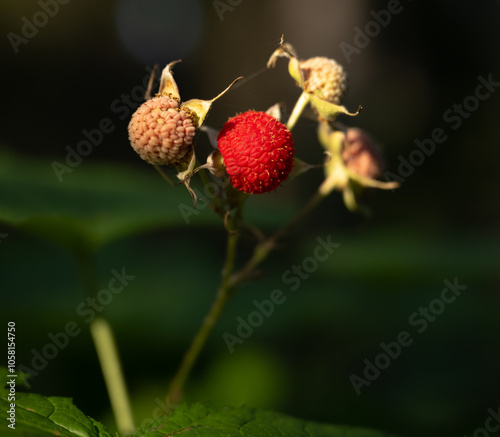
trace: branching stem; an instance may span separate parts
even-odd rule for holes
[[[178,403],[182,397],[182,388],[206,341],[227,302],[231,296],[234,290],[230,283],[230,279],[233,272],[236,253],[236,249],[239,236],[239,224],[241,220],[241,205],[236,209],[236,214],[230,216],[227,223],[227,228],[228,232],[227,241],[226,256],[222,275],[222,279],[214,301],[199,330],[195,336],[181,363],[181,364],[170,385],[167,398],[169,402]]]
[[[266,259],[269,254],[276,246],[279,240],[283,237],[292,229],[310,212],[320,203],[324,196],[317,192],[294,217],[272,236],[257,244],[251,257],[240,271],[233,274],[237,243],[239,236],[239,227],[241,220],[241,204],[237,209],[235,215],[230,217],[228,224],[228,235],[226,256],[221,283],[213,303],[198,332],[195,337],[170,385],[167,400],[177,402],[181,399],[183,386],[208,337],[227,302],[241,283],[247,280],[257,266]]]
[[[293,218],[278,230],[275,234],[256,245],[252,256],[247,262],[244,267],[232,276],[230,283],[231,287],[235,288],[250,277],[255,268],[274,250],[280,239],[284,237],[308,214],[318,205],[325,196],[324,196],[317,191],[314,196],[310,198],[308,202],[301,208]]]

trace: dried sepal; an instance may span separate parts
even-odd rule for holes
[[[207,158],[206,168],[214,175],[220,178],[226,177],[225,167],[223,157],[220,151],[216,148]]]
[[[191,195],[193,200],[193,208],[196,208],[197,200],[197,196],[193,189],[190,186],[190,181],[191,177],[194,173],[194,169],[196,165],[196,156],[194,152],[194,146],[191,150],[190,156],[183,163],[176,168],[178,172],[176,176],[180,181],[180,183],[183,183]]]
[[[345,114],[351,116],[358,116],[362,109],[362,105],[358,106],[357,111],[353,113],[349,112],[344,106],[335,104],[322,99],[314,94],[309,94],[310,98],[310,103],[317,111],[319,116],[325,120],[333,121],[341,114]]]
[[[169,63],[163,70],[161,76],[159,90],[159,94],[163,95],[167,95],[176,100],[180,102],[180,94],[172,73],[171,70],[173,66],[182,60],[177,60]]]
[[[283,105],[282,103],[276,103],[270,107],[265,111],[266,113],[267,114],[275,118],[280,121],[281,121],[281,117],[282,113],[281,114],[281,109]]]
[[[212,151],[207,158],[207,162],[206,163],[195,168],[182,179],[181,182],[183,182],[201,170],[205,169],[215,176],[222,178],[226,176],[224,161],[222,155],[218,149]]]
[[[219,131],[216,129],[209,126],[202,125],[199,130],[202,131],[207,135],[210,144],[215,150],[217,147],[217,138]]]
[[[190,113],[197,127],[200,127],[203,123],[208,113],[213,102],[224,95],[235,83],[244,77],[240,76],[233,81],[228,87],[215,97],[210,100],[192,99],[183,103],[180,108],[180,109]]]
[[[326,155],[324,167],[325,179],[318,189],[321,195],[325,196],[331,193],[335,189],[342,191],[348,187],[349,179],[349,174],[339,154],[330,151],[326,151],[325,154]]]
[[[350,176],[352,180],[356,182],[361,186],[369,188],[376,188],[386,190],[392,190],[398,188],[400,185],[400,183],[395,181],[388,182],[384,182],[379,180],[370,178],[351,172]]]
[[[289,59],[293,58],[297,58],[295,48],[290,44],[284,42],[284,35],[282,34],[280,42],[280,47],[273,52],[269,59],[267,63],[267,68],[274,68],[276,64],[277,59],[280,57],[284,57]]]
[[[295,178],[300,175],[301,175],[314,168],[318,167],[318,165],[313,165],[306,162],[294,156],[293,161],[293,165],[292,170],[289,175],[289,179],[291,180]]]
[[[358,202],[357,201],[355,193],[353,187],[349,184],[348,183],[342,192],[343,200],[345,205],[351,212],[355,212],[360,211],[360,206]]]

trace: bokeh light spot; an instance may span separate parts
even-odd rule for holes
[[[119,0],[116,11],[116,22],[119,39],[133,57],[141,63],[148,64],[157,63],[164,64],[179,58],[186,58],[196,46],[200,40],[204,26],[203,12],[198,0],[185,0],[181,1],[171,0]]]

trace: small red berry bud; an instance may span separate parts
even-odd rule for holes
[[[348,128],[342,151],[342,159],[347,168],[357,175],[373,179],[377,177],[382,173],[383,161],[381,153],[378,147],[371,137],[365,132],[357,128]]]
[[[292,169],[294,152],[294,146],[291,133],[285,126],[275,118],[263,112],[247,111],[228,120],[217,137],[217,145],[223,157],[225,166],[232,185],[239,190],[248,193],[258,194],[274,190],[287,178]]]
[[[179,108],[179,102],[166,95],[162,95],[149,100],[142,104],[133,115],[129,124],[128,131],[131,144],[135,151],[146,161],[151,164],[162,165],[176,165],[191,152],[196,128],[190,115],[185,111]]]

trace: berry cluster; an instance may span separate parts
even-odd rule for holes
[[[294,157],[295,151],[291,132],[307,104],[318,114],[318,138],[328,157],[323,166],[325,170],[325,179],[319,188],[319,194],[324,196],[335,190],[343,192],[346,205],[351,209],[359,209],[354,194],[364,187],[391,189],[397,187],[396,183],[383,183],[375,179],[382,173],[382,157],[376,145],[367,134],[356,128],[340,129],[333,123],[339,114],[358,115],[361,106],[356,113],[350,113],[341,103],[347,88],[347,76],[342,66],[332,59],[321,57],[299,60],[293,47],[282,40],[280,46],[271,56],[267,65],[273,68],[278,58],[285,57],[289,60],[288,71],[302,92],[286,124],[281,123],[277,104],[266,112],[250,110],[230,118],[218,133],[210,136],[212,143],[216,150],[208,157],[207,163],[195,168],[197,162],[194,147],[195,131],[201,127],[213,101],[223,95],[236,81],[214,99],[207,101],[193,99],[182,104],[176,84],[170,69],[177,61],[166,66],[162,74],[159,94],[142,105],[133,115],[128,128],[130,141],[135,151],[149,164],[175,166],[178,171],[177,177],[185,184],[196,202],[196,195],[189,185],[191,177],[200,169],[206,168],[219,178],[228,177],[233,188],[248,194],[260,194],[276,190],[290,175],[295,165],[294,177],[313,167]]]

